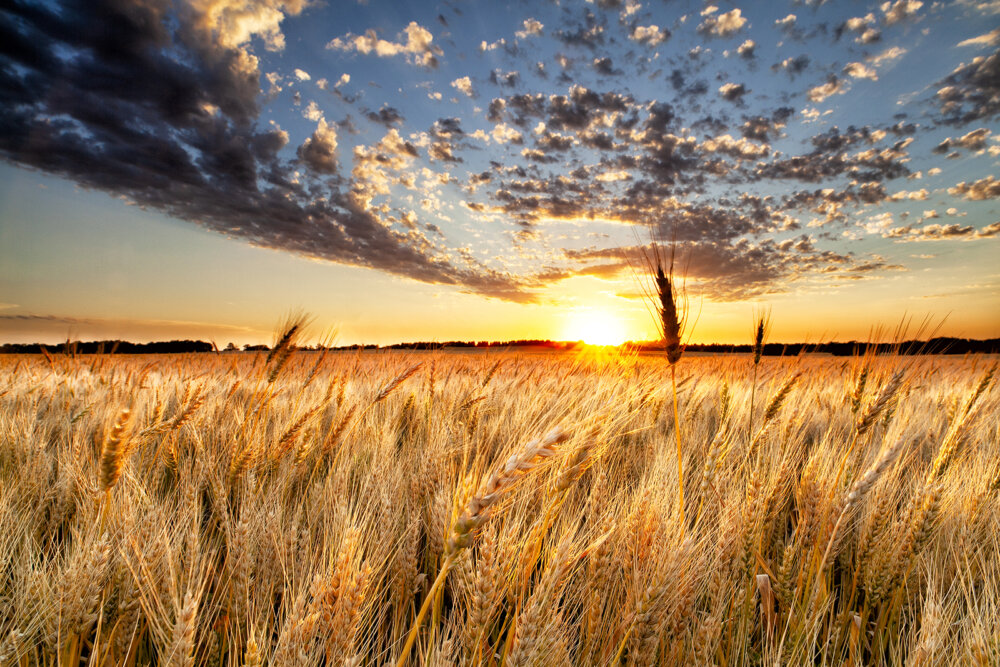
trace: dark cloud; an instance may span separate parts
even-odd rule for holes
[[[336,153],[337,147],[337,137],[335,131],[324,122],[320,121],[319,127],[297,150],[298,157],[308,168],[317,173],[324,174],[336,174],[338,170],[338,165]]]
[[[795,57],[790,57],[782,61],[771,66],[771,71],[785,71],[789,76],[793,78],[807,69],[811,61],[807,55],[803,54]]]
[[[567,45],[587,48],[595,50],[605,44],[605,26],[603,19],[599,20],[592,12],[586,12],[580,23],[571,27],[555,31],[554,35],[558,40]]]
[[[597,73],[602,76],[618,76],[624,73],[623,71],[614,67],[611,57],[602,57],[593,59],[592,66]]]
[[[741,134],[745,137],[759,142],[766,143],[776,139],[789,120],[796,113],[792,107],[781,107],[773,112],[770,118],[762,116],[746,117],[740,129]]]
[[[955,139],[947,138],[937,145],[932,151],[937,154],[946,154],[954,148],[959,147],[972,151],[980,151],[985,148],[987,139],[992,132],[985,128],[980,128]]]
[[[994,119],[1000,112],[1000,49],[989,56],[974,58],[971,62],[962,64],[946,77],[936,84],[937,90],[934,102],[939,108],[939,122],[950,125],[962,125],[976,121]]]
[[[390,106],[384,106],[376,112],[370,110],[365,113],[366,118],[373,122],[381,124],[388,128],[388,127],[401,125],[406,120],[400,111]]]
[[[336,135],[331,126],[321,126],[298,148],[295,162],[281,159],[279,152],[288,142],[288,135],[276,128],[258,129],[260,78],[257,61],[246,49],[247,36],[194,7],[175,12],[168,2],[124,3],[107,0],[65,0],[56,6],[17,2],[6,5],[0,24],[0,152],[6,160],[66,177],[84,186],[99,189],[254,244],[341,263],[371,267],[424,282],[453,285],[483,294],[517,300],[531,299],[518,279],[476,265],[454,266],[447,252],[409,234],[393,231],[358,193],[371,192],[362,185],[357,187],[337,171]],[[267,47],[280,48],[280,36],[275,23],[261,33]],[[290,12],[301,3],[273,4]],[[301,179],[293,174],[299,163],[307,168]]]
[[[516,71],[504,72],[500,70],[493,70],[490,74],[489,80],[495,85],[502,87],[515,87],[520,80],[520,74]]]
[[[902,268],[877,260],[856,258],[852,255],[819,250],[807,235],[778,242],[769,239],[753,242],[743,239],[732,241],[695,241],[678,243],[678,264],[688,285],[701,297],[716,301],[734,301],[786,292],[798,281],[813,275],[822,274],[827,281],[850,280],[861,274]],[[643,265],[643,249],[637,245],[620,248],[566,251],[567,259],[585,266],[553,274],[553,278],[566,278],[575,275],[591,275],[588,271],[596,270],[603,274]]]
[[[860,182],[881,181],[902,177],[910,173],[905,163],[908,158],[907,148],[912,141],[910,137],[880,149],[873,147],[862,150],[848,150],[861,146],[870,145],[876,142],[877,133],[867,127],[859,129],[852,127],[843,132],[835,127],[830,130],[815,136],[811,140],[814,149],[807,154],[779,159],[769,163],[759,165],[755,171],[755,178],[790,179],[808,182],[818,182],[840,176],[848,176]]]
[[[719,89],[719,93],[723,99],[732,102],[741,102],[744,95],[749,92],[743,84],[738,84],[730,82],[722,85]]]

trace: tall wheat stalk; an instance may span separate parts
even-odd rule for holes
[[[674,421],[674,427],[677,451],[678,503],[682,526],[686,525],[685,514],[683,460],[683,451],[677,391],[676,366],[685,350],[681,340],[684,330],[686,314],[679,299],[680,296],[674,273],[676,243],[671,246],[669,263],[665,262],[663,250],[654,241],[644,253],[647,273],[651,276],[655,290],[654,299],[658,325],[671,373],[671,387]]]

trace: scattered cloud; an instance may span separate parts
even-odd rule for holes
[[[709,36],[723,38],[730,37],[736,34],[746,26],[748,22],[739,8],[735,8],[730,11],[717,15],[713,11],[706,15],[703,10],[702,15],[706,17],[699,25],[697,29],[698,32]],[[715,8],[710,5],[709,8]]]
[[[656,25],[642,26],[637,25],[633,29],[630,35],[631,39],[639,43],[651,46],[655,46],[664,42],[670,37],[670,32]]]
[[[909,51],[901,47],[894,46],[889,48],[870,58],[869,61],[874,67],[878,68],[899,59]]]
[[[846,65],[843,70],[844,74],[856,79],[869,79],[877,82],[878,78],[877,72],[872,68],[868,67],[862,63],[858,62],[851,62]]]
[[[953,195],[962,197],[969,200],[977,201],[1000,198],[1000,181],[989,175],[969,184],[963,181],[948,189],[948,193]]]
[[[406,56],[408,62],[418,65],[433,68],[438,66],[438,59],[442,54],[441,49],[433,44],[433,36],[431,32],[412,20],[398,37],[400,39],[405,35],[406,41],[394,42],[379,38],[375,30],[369,30],[363,35],[348,34],[342,37],[337,37],[327,44],[328,49],[343,51],[355,51],[364,55],[373,53],[379,57],[390,57],[402,54]]]
[[[916,15],[917,11],[923,6],[923,2],[916,0],[897,0],[894,2],[885,2],[881,5],[881,9],[884,15],[885,24],[890,26]]]
[[[748,91],[743,84],[736,84],[731,82],[722,85],[719,89],[719,92],[723,99],[732,102],[740,102],[744,96]]]
[[[172,3],[101,4],[103,14],[70,2],[66,11],[15,5],[16,19],[0,26],[5,45],[0,60],[0,156],[263,247],[381,271],[496,298],[531,302],[546,285],[573,275],[615,276],[634,248],[591,248],[553,257],[556,239],[580,247],[584,225],[675,235],[692,256],[692,277],[711,299],[733,299],[776,293],[816,276],[847,280],[900,269],[888,260],[849,253],[841,238],[884,237],[903,242],[996,237],[1000,224],[953,225],[962,215],[950,203],[1000,199],[1000,181],[978,175],[943,191],[938,164],[947,164],[955,179],[974,173],[940,157],[1000,156],[992,125],[1000,112],[1000,55],[951,49],[950,73],[922,93],[926,79],[896,89],[907,49],[877,44],[909,29],[903,22],[921,20],[921,1],[880,2],[867,14],[827,24],[819,12],[803,11],[752,27],[739,8],[708,5],[685,21],[666,22],[646,5],[607,1],[567,8],[536,7],[536,17],[508,21],[506,39],[463,41],[456,14],[440,18],[439,39],[417,21],[375,29],[367,18],[327,44],[336,60],[321,79],[314,61],[285,55],[268,63],[265,51],[286,49],[281,19],[300,13],[308,2],[204,0],[181,12]],[[434,69],[444,57],[440,43],[450,50],[448,66],[392,85],[372,73],[388,65],[367,55]],[[996,30],[958,42],[961,47],[994,48],[1000,33]],[[855,80],[878,81],[908,97],[874,100],[871,86]],[[134,39],[110,46],[100,36],[119,22]],[[732,39],[722,58],[714,39]],[[761,34],[784,43],[758,45]],[[540,256],[553,265],[532,272]]]
[[[528,37],[541,35],[544,27],[542,23],[533,18],[528,18],[522,22],[522,29],[515,33],[519,39],[527,39]]]
[[[989,56],[974,58],[971,62],[961,64],[946,77],[936,84],[937,89],[935,101],[939,107],[940,121],[945,124],[962,125],[973,121],[995,117],[1000,111],[1000,51]]]
[[[977,152],[982,151],[986,148],[986,142],[991,133],[990,129],[984,128],[979,128],[968,133],[956,139],[946,138],[933,149],[933,152],[939,154],[946,154],[958,147]]]
[[[826,83],[810,88],[807,94],[808,100],[819,103],[834,95],[840,95],[846,92],[847,88],[847,81],[832,74],[828,76]]]
[[[453,80],[450,85],[469,97],[475,97],[475,92],[470,77],[465,76],[460,78]]]

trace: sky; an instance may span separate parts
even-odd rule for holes
[[[342,344],[538,338],[608,342],[655,337],[642,278],[643,246],[654,240],[674,247],[691,342],[747,342],[755,313],[770,309],[774,341],[864,340],[905,320],[931,320],[942,335],[1000,337],[1000,73],[1000,1],[784,2],[429,2],[265,0],[13,0],[0,13],[0,343],[121,338],[139,341],[190,337],[241,344],[269,341],[278,322],[292,310],[312,314],[312,331]]]

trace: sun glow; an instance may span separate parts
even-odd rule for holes
[[[606,311],[592,310],[574,312],[567,321],[564,336],[568,340],[582,340],[589,345],[619,345],[627,340],[627,334],[623,322],[616,316]]]

